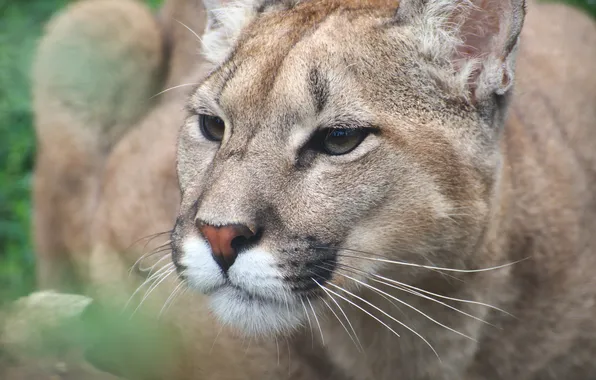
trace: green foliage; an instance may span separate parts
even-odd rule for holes
[[[565,2],[569,4],[585,10],[589,13],[595,17],[596,17],[596,0],[566,0],[562,2]],[[553,1],[555,0],[550,0]]]
[[[34,257],[30,240],[30,198],[31,172],[34,160],[34,138],[29,91],[29,68],[35,48],[37,36],[41,33],[42,25],[56,9],[65,5],[67,0],[36,0],[25,2],[6,2],[1,4],[0,11],[2,18],[0,25],[0,215],[0,300],[14,297],[32,288],[34,276]]]
[[[70,0],[0,0],[0,201],[0,301],[14,298],[30,292],[34,286],[34,256],[30,237],[31,211],[30,198],[31,174],[34,161],[35,146],[29,89],[29,73],[37,39],[41,33],[44,24],[54,12],[68,4]],[[584,8],[596,16],[596,0],[566,0],[571,4]],[[146,0],[152,7],[157,8],[162,0]]]

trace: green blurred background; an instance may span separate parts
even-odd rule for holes
[[[35,259],[30,237],[31,210],[30,195],[31,177],[34,160],[35,143],[29,86],[29,73],[36,44],[45,23],[53,13],[68,4],[70,0],[0,0],[0,304],[30,292],[35,286],[34,273]],[[596,17],[596,0],[565,0],[570,4],[581,7]],[[151,7],[156,8],[163,0],[145,0]]]

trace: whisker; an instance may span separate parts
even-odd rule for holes
[[[148,239],[143,248],[143,251],[149,243],[154,239],[161,236],[166,234],[170,234],[173,230],[167,230],[169,231],[164,231],[149,235],[146,236],[138,239],[125,249],[125,251],[127,251],[143,240]]]
[[[491,326],[498,327],[476,316],[463,311],[453,306],[425,295],[421,293],[407,288],[403,286],[397,286],[387,282],[376,279],[372,277],[365,272],[349,266],[343,264],[339,264],[343,267],[344,266],[352,269],[351,272],[355,274],[359,274],[356,272],[361,272],[361,274],[365,275],[368,279],[396,289],[402,291],[418,296],[422,298],[430,300],[451,309],[460,313],[466,316]],[[397,284],[403,284],[399,282],[395,281]],[[378,277],[373,274],[372,276]],[[417,289],[419,288],[413,287]]]
[[[319,331],[320,331],[322,343],[323,347],[325,344],[322,329],[315,311],[313,306],[309,298],[307,298],[307,301],[313,313],[313,315],[318,326]]]
[[[323,290],[335,304],[338,308],[346,320],[350,328],[353,333],[356,340],[363,352],[365,348],[363,348],[356,332],[354,328],[346,314],[343,309],[335,299],[330,293],[328,293],[326,288],[322,288]]]
[[[149,275],[151,275],[151,273],[155,268],[160,263],[165,260],[170,259],[170,255],[166,254],[165,255],[152,265],[150,267],[144,268],[139,266],[138,269],[141,272],[146,273],[144,272],[149,272]]]
[[[400,337],[400,335],[396,332],[389,326],[377,317],[372,314],[352,301],[348,299],[334,291],[322,285],[317,281],[313,278],[311,278],[318,286],[327,291],[333,293],[333,294],[347,302],[353,306],[359,309],[369,316],[374,319],[385,327],[398,337]]]
[[[184,282],[180,282],[174,289],[170,295],[166,300],[158,315],[158,320],[167,309],[170,304],[175,300],[177,292],[184,286]]]
[[[307,319],[311,334],[311,339],[313,349],[314,347],[314,334],[311,321],[307,310],[302,297],[300,297],[300,300],[301,302],[306,315]]]
[[[147,253],[151,253],[156,251],[159,250],[166,248],[171,248],[170,243],[171,245],[171,240],[168,240],[163,243],[157,246]],[[146,245],[144,245],[144,249],[146,249]]]
[[[286,308],[288,315],[292,314],[290,313],[288,297],[286,293],[284,292],[282,292]]]
[[[182,289],[175,297],[170,303],[164,312],[164,314],[168,312],[168,311],[174,304],[178,299],[184,296],[187,292],[189,288],[187,287],[183,287]]]
[[[222,325],[219,330],[216,336],[209,352],[209,356],[211,355],[213,351],[217,341],[224,328],[224,326]],[[250,346],[250,342],[249,340],[249,344]]]
[[[287,378],[289,379],[291,375],[292,363],[291,352],[289,340],[286,336],[284,339],[285,340],[288,354],[288,376]]]
[[[277,352],[277,367],[281,366],[280,365],[280,352],[278,340],[276,335],[275,338],[274,336],[275,340]]]
[[[339,317],[337,314],[325,299],[321,297],[319,297],[320,299],[328,308],[333,314],[338,321],[344,329],[351,340],[352,340],[356,347],[359,352],[360,352],[360,348],[343,322]]]
[[[172,231],[171,230],[169,231],[165,231],[157,234],[151,235],[149,236],[151,236],[148,240],[143,246],[143,251],[146,250],[147,246],[155,239],[166,234],[171,234]],[[165,246],[170,244],[171,243],[171,239],[168,239],[168,240],[161,244],[156,247],[155,249],[158,249]]]
[[[249,335],[248,339],[248,343],[244,351],[244,356],[242,357],[246,358],[250,349],[252,342],[252,335]]]
[[[522,259],[514,262],[508,263],[501,265],[492,267],[477,269],[457,269],[451,268],[437,267],[411,263],[402,261],[385,259],[367,257],[342,254],[338,254],[341,256],[366,260],[382,262],[401,265],[421,268],[441,271],[463,273],[475,273],[484,272],[501,269],[507,267],[512,266],[528,259],[529,258]]]
[[[457,334],[467,338],[477,343],[477,340],[459,331],[447,326],[431,317],[413,306],[404,301],[381,290],[375,287],[365,283],[352,277],[338,272],[338,274],[349,279],[358,283],[378,293],[383,294],[408,307],[417,312],[428,319],[436,324],[453,332]]]
[[[172,264],[168,264],[170,265],[165,265],[154,273],[154,274],[148,277],[144,282],[140,284],[137,288],[132,294],[124,306],[122,311],[125,311],[132,300],[144,286],[156,279],[161,275],[163,271],[167,271],[167,269],[171,269],[171,265],[174,265]]]
[[[184,87],[195,86],[197,86],[201,83],[190,83],[186,84],[183,84],[171,87],[160,92],[156,94],[149,98],[150,100],[155,98],[161,95],[170,91]]]
[[[201,37],[191,28],[182,22],[176,19],[174,20],[184,27],[188,30],[198,39],[201,44],[203,44],[203,41]]]
[[[381,294],[378,294],[387,301],[393,306],[405,317],[407,317],[407,316],[400,306],[395,303],[394,301],[387,297]],[[338,264],[336,265],[341,266],[344,271],[349,271],[343,267],[347,265],[343,264]],[[332,270],[330,268],[322,268],[322,269]],[[358,274],[352,271],[351,271],[352,273],[356,274]],[[317,265],[319,267],[321,267]]]
[[[359,253],[372,256],[376,256],[384,259],[388,259],[388,256],[386,255],[365,251],[346,248],[317,247],[315,249],[338,251],[338,255],[343,256],[350,257],[345,254],[343,254],[339,251],[345,250],[344,251]],[[461,282],[465,282],[464,280],[448,273],[435,269],[431,269],[435,267],[434,263],[428,257],[424,255],[420,255],[424,260],[428,261],[432,265],[429,265],[431,270],[442,275],[444,277],[448,277],[457,281]]]
[[[155,282],[148,290],[144,296],[139,304],[133,312],[131,316],[131,320],[136,313],[138,311],[145,301],[160,284],[164,281],[172,274],[176,272],[175,268],[170,267],[170,269],[159,277],[159,279],[155,281]]]
[[[514,318],[518,318],[512,314],[502,309],[492,305],[485,303],[477,301],[461,299],[446,296],[428,291],[421,288],[376,274],[370,274],[373,276],[380,279],[408,288],[430,295],[440,298],[449,300],[481,306],[493,309]],[[363,273],[367,273],[363,271],[345,264],[338,264],[352,269]],[[329,270],[331,268],[325,268]],[[527,259],[523,259],[522,261]]]
[[[157,247],[153,250],[145,253],[138,259],[135,262],[130,268],[128,271],[129,277],[136,266],[137,267],[144,260],[155,255],[165,252],[165,251],[170,249],[171,248],[167,247],[170,243],[172,241],[168,241],[163,244]]]
[[[328,284],[338,289],[367,304],[377,310],[391,319],[419,337],[421,340],[427,344],[437,357],[440,362],[441,360],[437,352],[431,344],[420,334],[402,322],[398,320],[378,307],[369,302],[362,298],[330,282]],[[389,328],[386,324],[385,326]],[[398,336],[400,335],[396,333]],[[330,289],[327,290],[331,291]],[[379,321],[381,320],[376,319]]]
[[[175,269],[174,266],[175,265],[171,262],[164,265],[150,277],[154,280],[154,282],[161,278],[165,273]],[[158,272],[162,272],[162,273],[158,275]],[[151,287],[155,284],[152,284],[150,288],[151,290]]]
[[[390,279],[379,275],[374,274],[373,276],[384,280],[390,282],[400,285],[407,288],[413,289],[417,292],[425,293],[433,296],[454,301],[459,302],[465,303],[472,304],[485,307],[498,311],[514,318],[516,318],[515,316],[504,310],[492,305],[477,301],[461,299],[446,296],[428,291],[409,284]]]

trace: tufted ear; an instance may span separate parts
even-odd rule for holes
[[[481,102],[490,98],[494,94],[503,95],[507,93],[513,83],[516,53],[526,11],[526,0],[403,0],[397,13],[398,20],[411,24],[414,28],[413,33],[419,41],[419,50],[437,66],[446,66],[452,71],[446,76],[443,72],[443,79],[452,90],[459,91],[474,103]]]
[[[257,14],[260,4],[264,0],[202,0],[206,10],[208,19],[206,29],[202,39],[203,47],[203,53],[210,62],[216,64],[220,63],[226,59],[242,30]]]

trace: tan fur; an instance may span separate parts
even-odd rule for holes
[[[398,5],[391,2],[325,1],[302,4],[265,13],[241,32],[231,59],[206,78],[198,64],[199,41],[174,18],[200,34],[205,24],[189,0],[167,1],[157,23],[133,1],[97,0],[78,3],[54,21],[40,47],[34,86],[38,136],[41,145],[36,173],[36,230],[41,286],[56,287],[63,275],[56,269],[67,257],[93,293],[106,302],[121,305],[144,277],[139,273],[129,278],[127,271],[144,250],[134,242],[153,233],[170,230],[177,219],[174,248],[193,231],[195,217],[216,223],[240,222],[264,225],[263,241],[280,263],[288,257],[280,251],[291,246],[307,253],[306,243],[287,233],[388,255],[389,259],[454,268],[482,268],[527,259],[500,270],[469,274],[441,273],[339,256],[340,264],[398,280],[441,295],[488,303],[512,313],[516,318],[486,308],[458,303],[448,303],[491,322],[500,330],[408,293],[382,288],[452,328],[476,338],[477,343],[437,326],[402,304],[399,311],[384,298],[334,272],[331,282],[356,293],[403,321],[427,339],[442,357],[440,363],[426,344],[409,331],[383,317],[401,335],[400,339],[355,308],[345,308],[366,352],[359,352],[335,317],[317,303],[325,347],[316,333],[313,344],[306,323],[290,337],[259,339],[248,348],[234,332],[222,328],[207,311],[206,296],[185,292],[166,315],[167,324],[179,331],[176,354],[164,359],[161,379],[321,378],[388,379],[587,379],[596,375],[592,358],[596,353],[595,318],[596,218],[594,191],[596,184],[596,78],[591,67],[596,60],[596,25],[581,14],[564,6],[530,4],[517,59],[514,94],[498,144],[479,139],[472,105],[457,107],[468,84],[437,67],[444,52],[426,38],[432,51],[425,51],[420,66],[412,68],[409,54],[374,28],[390,18]],[[304,115],[312,108],[304,79],[310,62],[317,62],[335,90],[328,103],[342,111],[355,113],[382,128],[381,137],[363,142],[383,147],[383,155],[313,166],[313,174],[298,175],[279,136],[291,134],[279,121],[283,113]],[[55,62],[69,36],[84,36],[80,50],[88,44],[95,47],[93,66],[85,59],[71,61],[84,74],[127,61],[131,71],[110,70],[113,82],[105,83],[106,92],[95,93],[76,75],[64,92]],[[189,108],[204,109],[217,93],[225,121],[234,120],[236,134],[219,149],[198,140],[195,122],[182,109],[190,93]],[[167,280],[144,306],[149,314],[157,314],[176,283]],[[145,103],[159,88],[202,82],[196,93],[186,86]],[[399,16],[406,20],[417,15],[412,2],[401,1]],[[177,151],[181,197],[175,171],[178,126],[184,124]],[[124,90],[130,103],[113,103],[113,95]],[[429,87],[421,70],[437,80],[439,90]],[[349,58],[357,67],[349,72],[340,59]],[[410,35],[395,31],[396,38],[419,38],[420,34]],[[392,69],[404,75],[397,79],[388,76]],[[490,77],[480,77],[481,85],[492,84]],[[278,219],[259,218],[263,210]],[[340,175],[332,170],[340,164],[346,168]],[[363,280],[357,273],[337,271]],[[286,232],[275,230],[282,221]]]

